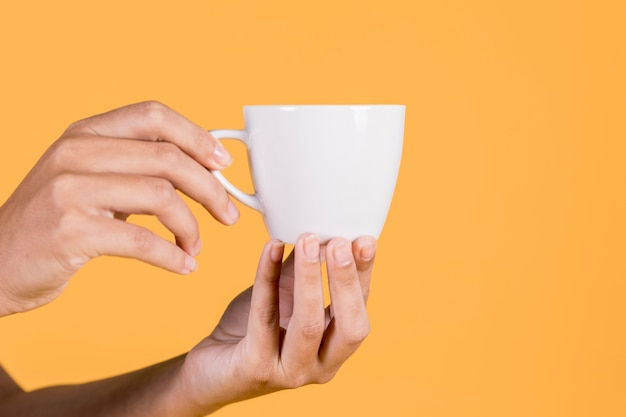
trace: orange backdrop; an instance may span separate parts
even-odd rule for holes
[[[207,128],[242,127],[241,107],[246,104],[295,103],[402,103],[407,105],[404,157],[395,196],[382,237],[370,304],[373,333],[330,385],[306,387],[231,406],[219,412],[224,416],[333,416],[356,415],[415,416],[626,416],[626,234],[625,209],[626,110],[625,7],[622,1],[495,1],[323,0],[110,1],[96,2],[60,0],[52,2],[5,2],[0,8],[1,199],[5,200],[42,153],[72,121],[145,98],[160,100]],[[267,237],[259,214],[243,206],[240,224],[230,228],[219,225],[196,205],[190,203],[200,222],[204,245],[198,272],[183,278],[133,261],[111,258],[94,260],[76,276],[60,299],[42,309],[0,319],[0,361],[24,387],[31,389],[49,384],[81,382],[131,370],[184,352],[210,332],[230,298],[252,282],[258,255]],[[240,185],[248,179],[244,150],[232,147],[237,160],[229,175]],[[136,220],[162,231],[152,219]]]

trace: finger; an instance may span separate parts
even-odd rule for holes
[[[232,224],[238,220],[239,212],[228,196],[224,188],[209,171],[175,145],[167,142],[149,142],[137,140],[98,137],[88,140],[81,138],[64,138],[56,143],[51,163],[56,165],[56,171],[67,171],[81,173],[114,173],[131,174],[164,178],[171,182],[175,187],[202,205],[219,221],[225,224]]]
[[[172,243],[158,236],[149,230],[141,227],[114,219],[99,217],[92,217],[93,228],[96,232],[84,237],[96,253],[90,257],[103,255],[112,256],[117,256],[136,259],[167,270],[182,274],[189,274],[197,269],[197,264],[194,258]]]
[[[76,191],[74,195],[79,199],[82,206],[87,205],[94,215],[104,216],[113,218],[115,212],[155,215],[162,224],[173,233],[177,244],[190,255],[195,256],[199,250],[199,231],[197,222],[193,214],[171,184],[166,180],[160,178],[132,175],[110,174],[92,174],[88,175],[65,175],[72,178],[67,180],[76,183],[71,187]]]
[[[352,249],[360,282],[364,300],[366,303],[369,296],[370,286],[370,281],[376,253],[376,240],[370,236],[364,236],[356,239],[352,244]],[[327,308],[327,323],[333,318],[333,306],[331,303]],[[321,259],[325,260],[325,256]]]
[[[260,353],[259,363],[264,363],[271,358],[278,356],[280,339],[279,320],[279,299],[278,286],[281,270],[281,263],[284,246],[279,240],[272,240],[266,244],[260,259],[252,292],[247,334],[246,340],[249,344],[249,351]]]
[[[281,270],[281,275],[279,285],[280,311],[280,325],[285,332],[293,313],[294,273],[294,265],[295,251],[293,250],[283,262]]]
[[[292,369],[297,369],[317,362],[320,344],[324,334],[325,324],[324,298],[323,294],[322,277],[320,266],[320,247],[318,237],[313,234],[306,234],[299,238],[295,245],[295,258],[294,269],[295,275],[293,299],[293,313],[288,326],[282,353],[283,364]]]
[[[154,141],[165,141],[173,143],[205,167],[212,169],[223,169],[232,162],[232,158],[223,146],[211,135],[207,131],[161,103],[153,101],[148,101],[131,105],[117,109],[76,122],[67,129],[66,134],[80,133],[93,135]]]
[[[350,242],[344,239],[335,239],[329,242],[327,249],[327,264],[329,280],[329,287],[333,309],[333,318],[328,328],[320,350],[320,360],[327,369],[338,369],[357,349],[369,332],[369,321],[365,305],[357,264],[353,255]]]
[[[287,328],[287,324],[289,324],[289,319],[293,311],[293,295],[294,279],[295,273],[294,268],[295,252],[292,248],[292,250],[283,262],[283,264],[280,275],[280,282],[279,286],[281,303],[285,308],[281,309],[280,313],[281,319],[281,326]],[[283,324],[282,320],[286,320]]]
[[[355,240],[352,244],[352,252],[353,252],[362,292],[365,303],[369,297],[370,283],[371,277],[374,264],[377,246],[375,238],[368,236],[363,236]]]

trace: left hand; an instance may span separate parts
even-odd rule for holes
[[[344,239],[333,239],[324,247],[320,247],[316,235],[308,234],[299,238],[292,253],[281,267],[283,244],[277,241],[270,241],[266,246],[261,257],[254,286],[247,289],[231,302],[213,333],[199,344],[187,355],[181,371],[183,387],[198,412],[209,413],[227,404],[284,389],[315,383],[324,383],[332,379],[342,365],[356,350],[369,333],[369,323],[366,306],[376,246],[375,239],[363,236],[352,243]],[[321,265],[325,257],[327,266],[331,305],[325,309]]]

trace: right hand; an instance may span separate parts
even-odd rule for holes
[[[238,221],[239,213],[225,191],[208,169],[223,169],[231,163],[231,157],[219,142],[203,129],[162,104],[146,101],[73,123],[45,153],[6,202],[0,209],[0,316],[29,310],[48,303],[61,293],[74,273],[92,258],[109,255],[133,258],[182,274],[191,273],[197,266],[195,258],[201,247],[197,220],[176,190],[180,191],[202,205],[221,223],[229,225]],[[175,236],[175,244],[142,227],[124,222],[130,214],[153,214]]]
[[[186,356],[177,380],[173,380],[171,402],[178,415],[204,415],[212,412],[224,405],[285,389],[290,389],[313,383],[324,383],[332,379],[342,365],[358,348],[369,333],[369,320],[366,306],[376,250],[376,242],[373,237],[363,236],[353,242],[340,238],[331,239],[325,247],[320,247],[316,235],[306,234],[298,239],[291,255],[282,264],[283,244],[275,240],[269,242],[262,253],[254,285],[235,298],[229,305],[213,333],[190,351]],[[325,307],[323,285],[322,259],[326,260],[327,277],[331,304]]]

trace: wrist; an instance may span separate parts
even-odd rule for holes
[[[198,417],[204,415],[198,412],[198,408],[193,402],[183,374],[183,366],[186,355],[182,355],[160,364],[153,375],[146,375],[147,378],[152,380],[152,384],[145,384],[152,386],[146,396],[152,404],[149,411],[151,416],[168,417],[173,416]]]
[[[180,398],[185,398],[185,402],[187,406],[186,410],[189,416],[204,416],[213,413],[232,402],[228,398],[224,398],[221,394],[224,387],[224,382],[219,367],[214,368],[210,378],[205,373],[206,365],[202,360],[202,355],[196,355],[197,351],[193,350],[186,355],[182,364],[179,370],[177,388]]]

